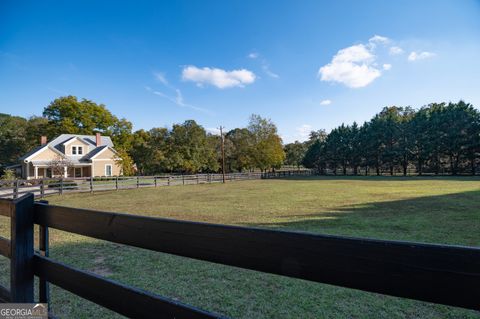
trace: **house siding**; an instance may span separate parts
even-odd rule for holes
[[[93,164],[94,176],[105,176],[105,165],[109,164],[112,165],[112,174],[113,176],[117,176],[121,175],[121,169],[119,165],[117,165],[113,159],[108,159],[110,160],[93,160]]]
[[[122,174],[121,169],[121,167],[114,161],[117,157],[116,155],[111,149],[107,148],[96,156],[92,161],[93,165],[94,173],[95,176],[104,176],[105,174],[105,165],[109,164],[112,165],[112,175],[114,176],[118,176]]]
[[[53,160],[59,157],[60,155],[47,147],[42,150],[37,154],[29,159],[29,161],[40,160],[46,161],[51,160]]]
[[[89,146],[89,144],[85,142],[80,139],[77,138],[73,140],[68,142],[66,145],[63,145],[63,149],[64,153],[68,156],[70,156],[72,155],[71,148],[72,150],[72,146],[83,146],[83,155],[88,153],[90,151]]]

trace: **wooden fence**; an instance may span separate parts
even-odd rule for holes
[[[48,283],[54,284],[81,297],[129,317],[140,318],[220,318],[221,316],[142,290],[125,285],[56,261],[48,257],[48,227],[108,241],[221,264],[372,292],[471,309],[480,310],[480,248],[366,239],[220,225],[166,219],[54,206],[34,201],[34,194],[27,194],[15,200],[0,200],[0,214],[11,218],[11,239],[0,238],[0,254],[11,259],[11,288],[0,287],[0,297],[3,301],[18,302],[34,302],[34,275],[40,278],[39,302],[48,302]],[[35,223],[41,228],[39,252],[35,252],[33,233]]]
[[[0,181],[0,198],[10,198],[14,199],[27,193],[33,193],[36,198],[43,198],[48,195],[69,193],[76,192],[96,192],[101,191],[163,186],[184,185],[222,182],[223,179],[222,174],[197,174],[195,175],[173,175],[151,176],[125,176],[103,177],[65,178],[56,179],[48,178],[28,180]],[[305,176],[312,175],[312,171],[307,169],[301,169],[297,170],[293,170],[262,173],[230,173],[225,175],[226,181],[235,181],[257,179],[278,178],[292,176]]]

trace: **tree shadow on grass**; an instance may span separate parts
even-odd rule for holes
[[[434,196],[430,196],[400,200],[368,203],[359,205],[341,207],[333,211],[294,215],[287,215],[279,218],[286,220],[267,223],[249,223],[244,225],[249,226],[275,228],[289,230],[300,230],[321,233],[385,239],[454,244],[473,246],[480,246],[480,190]]]

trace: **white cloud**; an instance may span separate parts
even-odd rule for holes
[[[222,69],[205,67],[204,68],[200,68],[191,65],[184,67],[182,74],[182,79],[185,81],[190,81],[195,82],[198,86],[202,86],[206,84],[212,85],[221,89],[235,87],[244,87],[245,85],[252,84],[256,79],[255,74],[249,70],[243,69],[228,71]]]
[[[312,126],[308,124],[304,124],[296,128],[297,135],[300,139],[302,141],[307,140],[309,136],[311,131],[312,131]]]
[[[381,75],[381,71],[374,66],[375,56],[372,52],[373,48],[369,48],[362,44],[358,44],[339,50],[330,63],[320,68],[318,74],[322,81],[336,82],[341,83],[351,88],[357,88],[364,87],[368,85]]]
[[[369,39],[369,42],[372,43],[377,43],[386,44],[390,42],[390,39],[387,37],[382,36],[378,35],[375,35]]]
[[[145,87],[145,89],[153,94],[161,97],[166,99],[175,104],[178,106],[188,108],[205,113],[209,114],[213,113],[209,110],[189,104],[184,102],[184,99],[182,94],[180,90],[175,88],[175,93],[177,94],[173,97],[169,95],[159,91],[154,90],[150,87],[149,86]]]
[[[383,64],[383,69],[387,71],[391,69],[392,67],[392,65],[390,64]]]
[[[414,61],[426,59],[434,57],[436,54],[431,52],[425,51],[417,53],[417,52],[414,51],[410,53],[407,60],[412,62]]]
[[[211,134],[214,135],[216,135],[220,136],[220,132],[219,128],[206,128],[206,131]]]
[[[264,72],[264,73],[273,78],[279,78],[279,75],[270,70],[269,66],[266,62],[262,62],[262,69]]]
[[[162,72],[154,72],[153,74],[156,79],[157,80],[163,84],[167,86],[169,85],[169,84],[166,78],[164,73]]]
[[[259,57],[259,54],[256,52],[252,52],[248,54],[247,57],[251,59],[255,59]]]
[[[389,53],[391,55],[399,55],[404,53],[404,50],[400,47],[396,46],[392,46],[391,48],[390,46]]]
[[[327,99],[323,100],[320,102],[320,105],[329,105],[333,102],[331,100]]]

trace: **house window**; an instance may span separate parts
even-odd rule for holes
[[[72,155],[83,155],[83,146],[72,146],[72,151]]]
[[[112,176],[112,165],[110,164],[106,164],[105,167],[105,176]]]

